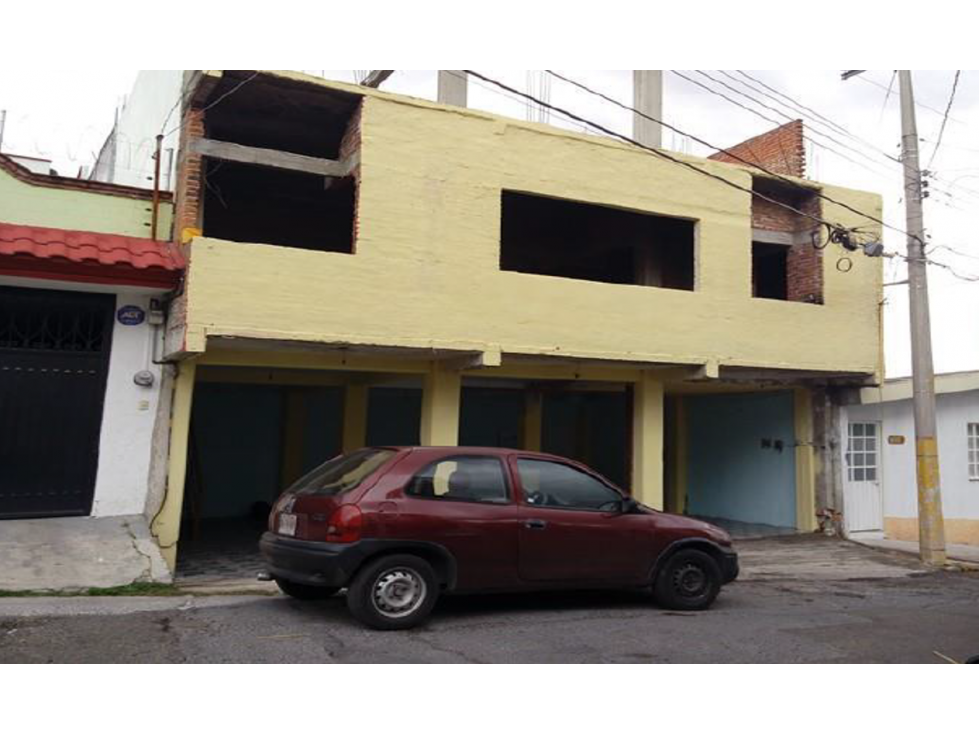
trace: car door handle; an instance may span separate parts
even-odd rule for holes
[[[547,525],[546,521],[537,519],[533,519],[525,522],[525,527],[529,529],[545,529]]]

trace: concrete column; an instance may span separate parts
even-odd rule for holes
[[[448,370],[436,362],[430,368],[424,377],[420,439],[421,444],[425,446],[458,446],[461,389],[461,375],[458,371]]]
[[[522,428],[521,446],[524,450],[533,451],[540,451],[542,444],[543,393],[538,389],[529,388],[525,393],[525,401]]]
[[[657,120],[662,120],[663,98],[662,70],[633,70],[634,79],[633,108]],[[662,148],[662,126],[637,114],[633,114],[633,138],[638,142],[644,145],[657,148]]]
[[[673,513],[681,514],[685,511],[686,503],[688,468],[687,424],[686,415],[686,405],[683,397],[679,396],[675,398],[674,429],[674,437],[671,460],[673,466],[671,492],[669,507]]]
[[[196,364],[192,362],[181,362],[175,382],[169,441],[169,460],[166,495],[163,503],[151,525],[151,529],[159,544],[163,556],[172,574],[175,569],[183,503],[189,444],[192,404],[196,370]]]
[[[633,401],[632,489],[633,497],[644,504],[657,509],[663,509],[664,499],[663,474],[663,442],[664,392],[662,383],[654,379],[649,373],[643,372],[634,386]]]
[[[815,497],[815,453],[813,423],[812,396],[810,390],[798,387],[794,392],[794,416],[796,444],[795,449],[796,483],[796,519],[797,529],[801,532],[814,532],[818,525],[816,516]]]
[[[467,93],[468,81],[465,72],[460,70],[450,71],[438,70],[438,85],[437,102],[462,107],[467,107]]]
[[[285,402],[283,408],[283,419],[281,429],[281,448],[280,482],[282,488],[288,487],[302,475],[304,457],[304,437],[307,413],[306,406],[306,391],[301,388],[285,390]]]
[[[343,416],[343,452],[346,453],[364,447],[367,442],[367,419],[369,386],[365,384],[348,384],[345,388]]]

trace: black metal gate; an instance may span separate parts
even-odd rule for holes
[[[20,288],[0,286],[0,519],[54,516],[87,515],[91,511],[98,461],[99,443],[115,302],[115,296],[109,295]]]

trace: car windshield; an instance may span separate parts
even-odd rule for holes
[[[314,469],[291,486],[288,491],[295,494],[334,496],[354,489],[395,455],[396,451],[380,449],[364,449],[336,457]]]

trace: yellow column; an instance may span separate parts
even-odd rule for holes
[[[663,478],[663,417],[664,411],[663,384],[652,377],[649,373],[643,372],[634,386],[633,409],[632,484],[633,496],[642,503],[657,509],[662,509],[664,497]]]
[[[365,384],[349,384],[345,386],[343,417],[343,452],[346,453],[364,447],[367,442],[367,418],[369,386]]]
[[[686,502],[688,466],[686,407],[683,396],[677,396],[675,400],[674,429],[674,440],[671,460],[673,465],[670,508],[673,513],[682,514],[685,510]]]
[[[297,480],[302,474],[304,454],[304,440],[306,420],[306,391],[301,388],[286,390],[282,429],[282,455],[280,475],[281,488],[287,487]]]
[[[530,388],[525,391],[525,402],[522,427],[522,438],[521,445],[524,450],[533,451],[541,451],[542,441],[543,397],[541,390]]]
[[[796,514],[797,529],[801,532],[814,532],[818,526],[815,511],[815,456],[812,399],[811,391],[798,387],[794,392],[794,415],[796,446],[795,451],[796,481]]]
[[[164,558],[172,573],[175,569],[185,485],[193,394],[196,366],[194,362],[180,362],[175,383],[171,417],[167,485],[163,503],[152,523],[152,532],[159,544]]]
[[[458,446],[460,401],[461,395],[461,375],[458,371],[447,370],[437,362],[432,364],[424,379],[420,439],[421,444],[425,446]]]

